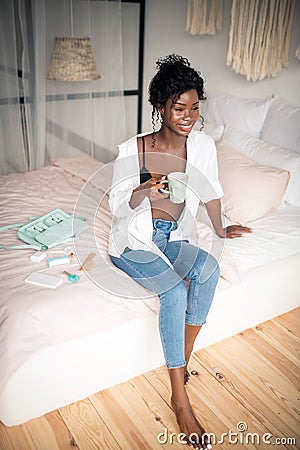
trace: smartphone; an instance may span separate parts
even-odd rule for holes
[[[32,272],[24,281],[27,283],[49,288],[54,289],[60,285],[63,281],[63,278],[38,272]]]

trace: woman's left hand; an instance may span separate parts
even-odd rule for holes
[[[231,225],[224,228],[225,237],[228,239],[237,238],[235,237],[240,237],[245,233],[251,233],[252,231],[252,229],[248,227],[240,225]]]

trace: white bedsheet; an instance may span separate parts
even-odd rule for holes
[[[152,310],[157,302],[154,298],[138,302],[130,301],[122,302],[121,298],[116,297],[108,292],[102,294],[85,272],[80,274],[80,282],[74,285],[66,281],[55,290],[27,284],[23,281],[31,272],[38,271],[61,276],[63,271],[78,272],[79,263],[75,257],[70,265],[48,268],[46,260],[36,263],[29,260],[29,256],[33,254],[35,250],[0,250],[0,290],[1,294],[0,309],[0,392],[10,377],[29,356],[43,348],[91,334],[118,326],[123,322],[137,319],[141,315],[147,316],[153,314]],[[38,171],[30,173],[9,175],[0,178],[1,201],[1,221],[2,225],[25,221],[31,216],[42,215],[58,207],[72,213],[79,192],[84,183],[83,179],[79,178],[59,167],[48,166]],[[9,245],[20,244],[16,237],[16,229],[1,233],[0,242]],[[47,251],[49,257],[62,256],[64,247],[73,248],[71,244],[65,244]],[[102,214],[103,224],[104,227],[106,215]],[[95,169],[95,165],[90,166],[90,173]],[[108,234],[109,222],[105,230]],[[95,248],[86,250],[88,254]],[[123,309],[120,315],[120,304]],[[104,271],[100,275],[106,277]],[[87,166],[91,162],[86,160]]]
[[[253,222],[246,225],[252,228],[252,234],[246,234],[240,239],[227,240],[226,245],[230,252],[236,264],[241,275],[252,269],[269,263],[278,260],[283,259],[300,252],[300,208],[285,204],[278,209]]]
[[[232,257],[236,265],[241,276],[250,270],[277,260],[283,259],[300,252],[300,208],[286,204],[282,204],[278,209],[269,213],[263,217],[252,222],[248,222],[246,225],[252,228],[252,233],[246,233],[240,238],[226,240],[225,246]],[[204,207],[200,207],[197,219],[209,225],[209,220]],[[225,217],[223,222],[227,225],[233,224]]]

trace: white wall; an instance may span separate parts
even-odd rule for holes
[[[248,82],[245,77],[234,73],[226,63],[230,23],[231,0],[224,0],[223,15],[223,29],[214,36],[193,36],[185,30],[187,0],[146,0],[145,41],[144,84],[144,97],[143,128],[146,132],[151,130],[151,108],[149,104],[147,91],[149,82],[155,72],[155,62],[158,57],[162,57],[172,53],[177,53],[187,57],[195,68],[201,72],[206,81],[206,89],[216,89],[242,96],[252,98],[264,98],[273,94],[296,104],[300,104],[300,61],[294,57],[296,48],[300,43],[299,25],[300,21],[300,0],[296,1],[295,17],[292,32],[289,61],[289,66],[283,70],[277,77],[255,82]]]

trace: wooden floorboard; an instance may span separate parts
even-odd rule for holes
[[[222,346],[216,345],[209,352],[206,348],[200,354],[196,355],[210,372],[239,403],[244,406],[247,415],[241,411],[238,419],[230,429],[236,431],[238,422],[245,422],[250,433],[259,432],[261,436],[265,433],[270,433],[276,437],[297,437],[298,422],[294,409],[297,399],[297,390],[281,372],[271,363],[263,358],[261,354],[250,348],[247,342],[243,342],[244,337],[236,336],[233,342],[228,340],[224,341]],[[232,412],[232,405],[228,402],[228,411]],[[260,425],[258,430],[256,424],[257,420]],[[252,418],[248,419],[250,414]]]
[[[190,369],[196,371],[196,375],[192,375],[187,390],[197,417],[215,441],[213,448],[229,449],[300,449],[300,416],[299,409],[300,363],[300,340],[299,336],[300,308],[290,312],[192,354]],[[162,367],[131,380],[95,394],[83,400],[64,407],[16,427],[6,427],[0,423],[0,450],[130,450],[183,449],[187,447],[178,443],[175,436],[179,431],[170,403],[170,386],[166,367]]]

